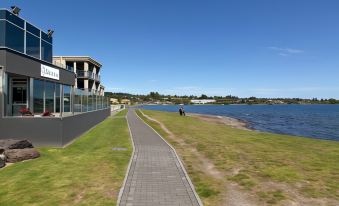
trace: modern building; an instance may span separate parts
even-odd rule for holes
[[[109,100],[103,96],[102,88],[100,81],[94,80],[95,88],[89,81],[88,85],[92,90],[82,89],[83,87],[78,87],[78,79],[75,72],[53,64],[53,31],[45,32],[27,21],[19,17],[19,9],[15,7],[11,10],[4,9],[0,9],[0,139],[6,139],[10,138],[21,139],[27,139],[31,141],[36,145],[62,146],[68,143],[72,140],[103,120],[110,115]],[[93,60],[97,67],[102,66]]]
[[[59,65],[68,70],[73,71],[76,75],[77,77],[75,83],[75,88],[78,88],[87,90],[91,90],[103,96],[104,94],[104,87],[101,83],[101,76],[100,74],[102,65],[98,62],[90,57],[86,56],[54,56],[53,58],[53,62],[55,65]]]

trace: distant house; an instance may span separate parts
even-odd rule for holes
[[[203,104],[214,103],[217,101],[213,99],[197,99],[193,100],[195,99],[191,100],[191,103],[194,104]]]
[[[119,103],[118,99],[114,98],[110,98],[110,103],[113,104],[119,104]]]
[[[125,104],[130,105],[130,100],[128,99],[121,99],[121,104]]]

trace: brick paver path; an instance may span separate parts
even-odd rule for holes
[[[164,142],[162,138],[149,127],[144,122],[138,118],[134,110],[130,109],[127,116],[135,147],[135,151],[120,202],[120,206],[164,206],[174,206],[178,205],[183,206],[198,206],[199,204],[180,164],[173,150]]]

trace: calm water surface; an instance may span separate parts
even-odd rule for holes
[[[339,105],[188,105],[183,107],[187,113],[192,113],[207,114],[212,115],[227,116],[243,120],[249,123],[250,127],[257,130],[270,132],[274,133],[285,134],[308,137],[323,139],[327,139],[339,141]],[[180,106],[174,105],[148,105],[142,107],[145,109],[165,111],[173,112],[177,112]]]

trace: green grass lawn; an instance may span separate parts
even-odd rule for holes
[[[15,164],[0,170],[0,205],[45,205],[115,205],[117,200],[118,193],[123,181],[132,150],[126,119],[124,117],[127,111],[123,111],[112,117],[109,118],[79,138],[72,144],[65,148],[54,148],[46,147],[38,149],[41,154],[40,158]],[[112,147],[123,147],[129,149],[125,151],[113,151]]]
[[[200,162],[189,147],[192,147],[214,164],[218,170],[223,172],[224,176],[223,180],[227,183],[236,182],[244,192],[254,195],[260,202],[268,204],[279,204],[288,200],[298,202],[298,198],[311,198],[329,200],[334,204],[339,203],[339,142],[321,140],[268,133],[235,129],[228,126],[206,122],[193,117],[181,117],[176,113],[142,110],[145,114],[161,122],[177,137],[188,146],[184,146],[164,132],[157,123],[144,119],[173,145],[183,160],[197,190],[205,205],[220,205],[223,200],[226,188],[222,185],[221,181],[210,176],[196,165]]]

